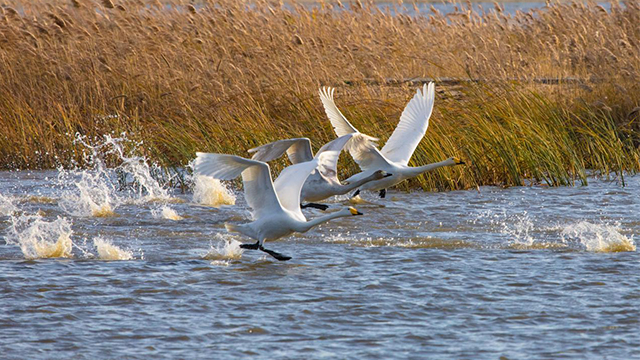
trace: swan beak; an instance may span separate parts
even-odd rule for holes
[[[463,165],[466,163],[460,159],[456,157],[453,157],[455,165]]]
[[[394,175],[390,173],[386,173],[383,177],[386,177],[384,178],[389,177]]]
[[[349,210],[351,214],[355,216],[358,215],[362,215],[364,214],[358,211],[358,210],[353,207],[349,207]]]

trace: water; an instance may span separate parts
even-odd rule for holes
[[[225,233],[224,222],[240,222],[250,216],[243,197],[211,179],[193,179],[196,188],[183,194],[153,179],[154,166],[125,152],[120,140],[107,138],[102,146],[92,148],[95,166],[90,170],[28,171],[0,172],[0,304],[0,353],[3,359],[46,358],[145,358],[226,358],[251,356],[255,358],[470,358],[640,358],[640,261],[634,239],[640,231],[640,177],[626,178],[626,188],[615,181],[592,179],[587,187],[550,188],[538,186],[503,189],[492,187],[444,193],[406,193],[390,191],[384,200],[366,195],[366,202],[356,205],[366,216],[339,219],[306,233],[267,244],[269,248],[294,257],[290,262],[280,263],[260,252],[239,249],[239,243],[248,239]],[[110,152],[124,159],[117,171],[106,167],[97,155]],[[343,199],[330,203],[340,208]],[[321,213],[312,209],[308,218]]]

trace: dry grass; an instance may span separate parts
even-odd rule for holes
[[[45,168],[83,162],[73,138],[76,132],[90,136],[126,132],[131,140],[144,140],[146,156],[169,166],[181,166],[194,157],[195,150],[243,154],[248,148],[281,138],[307,136],[318,146],[335,137],[317,96],[319,85],[337,86],[336,101],[357,128],[384,140],[391,134],[403,108],[417,86],[402,79],[421,78],[474,80],[447,87],[438,82],[436,107],[427,135],[412,159],[416,164],[438,161],[454,154],[462,157],[471,165],[437,171],[410,183],[428,189],[467,188],[482,184],[518,185],[526,178],[554,185],[584,181],[586,170],[619,173],[640,170],[640,26],[640,4],[637,0],[606,10],[597,5],[556,5],[532,14],[506,15],[499,11],[473,12],[464,4],[457,13],[445,16],[434,12],[413,17],[383,13],[373,5],[355,6],[348,12],[328,3],[313,9],[300,5],[280,6],[273,2],[224,0],[195,7],[188,0],[160,1],[24,0],[7,2],[0,15],[0,165],[5,168]],[[358,170],[346,156],[343,176]],[[539,79],[570,79],[562,84],[542,84]]]

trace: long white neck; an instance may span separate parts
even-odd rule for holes
[[[368,176],[358,180],[356,180],[347,184],[338,186],[338,191],[336,195],[342,195],[347,193],[355,189],[359,188],[363,185],[371,181],[378,180],[378,178],[376,178],[375,173]]]
[[[429,164],[417,167],[412,167],[408,172],[410,173],[412,177],[441,167],[455,165],[455,162],[449,159],[443,161]]]
[[[300,224],[299,229],[296,229],[297,232],[303,233],[307,231],[316,226],[329,221],[333,219],[342,217],[353,216],[348,210],[342,210],[333,213],[318,217],[309,221]]]

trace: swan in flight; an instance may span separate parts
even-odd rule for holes
[[[419,88],[417,92],[404,109],[397,127],[382,149],[378,150],[374,143],[377,139],[367,135],[363,135],[354,127],[349,122],[336,106],[333,97],[334,89],[325,87],[320,90],[319,94],[325,110],[337,135],[341,136],[355,132],[354,139],[365,137],[369,141],[361,141],[349,142],[346,147],[362,171],[346,180],[346,182],[353,183],[368,177],[376,171],[382,170],[393,175],[386,178],[368,182],[362,185],[353,196],[359,195],[360,190],[380,191],[380,197],[384,198],[386,194],[386,189],[407,179],[415,177],[423,173],[440,167],[464,164],[458,157],[452,157],[440,162],[417,167],[410,167],[408,163],[413,153],[426,132],[433,108],[435,97],[434,82],[424,85],[421,92]]]
[[[243,224],[225,224],[227,231],[240,233],[258,241],[254,244],[242,244],[240,248],[249,249],[258,249],[281,261],[285,261],[292,258],[263,247],[264,241],[278,239],[296,232],[303,233],[320,224],[336,218],[358,215],[363,215],[353,207],[348,207],[336,212],[307,221],[300,208],[300,197],[302,186],[309,175],[321,163],[332,157],[338,157],[341,150],[324,151],[311,161],[295,164],[285,168],[274,183],[271,178],[269,165],[263,162],[231,155],[196,152],[195,172],[222,180],[231,180],[242,174],[245,198],[252,211],[254,221]]]
[[[337,176],[337,169],[338,155],[319,162],[317,167],[306,180],[301,190],[301,200],[309,203],[301,206],[302,208],[311,207],[326,210],[328,205],[313,203],[337,195],[342,195],[360,187],[370,181],[379,180],[392,175],[382,170],[375,171],[370,174],[355,181],[341,183]],[[247,151],[254,154],[251,159],[266,162],[279,158],[286,152],[290,160],[294,164],[312,161],[314,157],[309,138],[295,138],[273,142]],[[319,150],[315,157],[321,156],[324,151],[336,151],[340,153],[347,142],[359,140],[353,139],[354,133],[344,135],[328,143]]]

